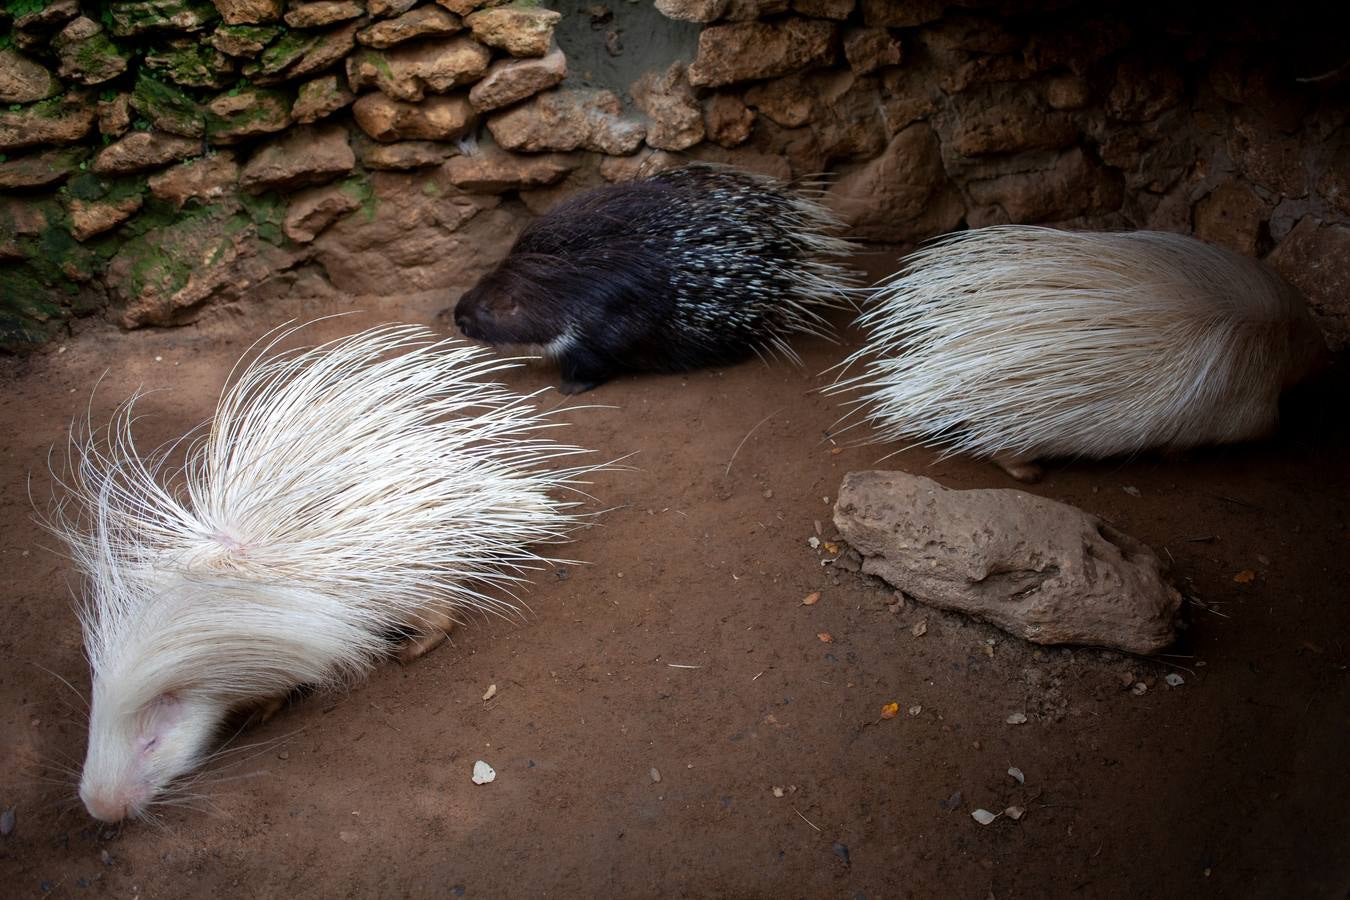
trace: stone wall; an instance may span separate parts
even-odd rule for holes
[[[0,346],[12,350],[41,343],[79,316],[103,314],[128,327],[187,321],[208,303],[293,296],[445,289],[448,302],[499,256],[526,219],[571,191],[691,159],[724,161],[790,178],[830,173],[826,197],[860,239],[904,244],[960,227],[1012,222],[1184,231],[1266,259],[1307,292],[1334,346],[1350,345],[1350,71],[1334,20],[1319,21],[1318,4],[1224,6],[1220,19],[1185,5],[1063,0],[678,0],[500,4],[494,0],[83,0],[0,0]]]

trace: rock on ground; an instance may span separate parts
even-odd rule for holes
[[[835,506],[834,521],[842,536],[863,556],[862,571],[878,577],[924,603],[973,615],[1037,644],[1071,643],[1107,646],[1137,653],[1157,652],[1172,642],[1181,597],[1163,578],[1161,562],[1151,549],[1082,510],[1028,493],[1011,489],[949,490],[933,480],[900,472],[869,471],[846,474]]]

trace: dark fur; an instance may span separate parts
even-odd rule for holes
[[[561,344],[547,349],[560,365],[564,393],[582,392],[626,371],[676,371],[737,361],[751,354],[786,315],[778,301],[794,288],[789,274],[804,253],[792,234],[791,195],[766,179],[716,167],[693,166],[634,182],[603,187],[569,199],[530,224],[517,239],[506,259],[459,300],[454,313],[456,325],[467,337],[495,344],[549,344],[562,338]]]

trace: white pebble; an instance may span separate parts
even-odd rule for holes
[[[1183,676],[1177,673],[1170,673],[1165,676],[1165,682],[1171,687],[1178,687],[1185,683]]]
[[[1021,712],[1016,712],[1009,715],[1006,719],[1007,724],[1014,725],[1018,725],[1026,723],[1028,719],[1025,713]]]
[[[480,785],[492,782],[496,777],[496,772],[488,763],[482,760],[477,760],[474,765],[472,779],[473,783]]]

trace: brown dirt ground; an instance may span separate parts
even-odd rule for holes
[[[596,477],[598,521],[563,552],[590,564],[541,574],[527,598],[534,612],[523,625],[484,621],[455,632],[453,642],[407,668],[385,664],[345,696],[309,695],[238,743],[276,742],[208,775],[214,812],[167,810],[162,826],[100,827],[75,806],[67,769],[83,756],[81,704],[59,678],[84,692],[89,685],[69,598],[70,571],[32,524],[29,495],[48,496],[44,457],[94,395],[95,422],[136,386],[163,390],[146,398],[140,440],[153,446],[204,418],[238,353],[284,314],[274,308],[222,311],[191,327],[124,334],[95,326],[54,351],[4,363],[0,378],[0,563],[7,580],[0,633],[0,807],[15,807],[17,827],[0,841],[0,891],[10,896],[917,897],[1345,897],[1350,881],[1350,768],[1344,763],[1350,708],[1347,584],[1350,532],[1346,360],[1290,410],[1277,440],[1186,457],[1059,465],[1033,491],[1099,514],[1173,559],[1176,582],[1203,600],[1173,653],[1154,662],[1087,648],[1038,649],[966,619],[911,605],[893,614],[880,584],[830,566],[807,543],[818,522],[829,538],[832,496],[846,471],[874,467],[891,447],[837,445],[828,438],[840,408],[817,393],[822,372],[858,339],[803,345],[804,368],[757,362],[684,376],[623,378],[582,399],[607,406],[570,412],[569,437],[609,458],[636,451],[632,468]],[[882,464],[929,475],[954,488],[1014,486],[990,465],[913,450]],[[326,334],[392,318],[431,321],[441,302],[425,296],[359,302],[371,315],[324,326]],[[1016,804],[1028,812],[981,828],[968,813]],[[469,770],[480,757],[498,770],[495,784],[473,786]],[[523,389],[552,383],[552,372],[530,368],[513,376]],[[1126,672],[1151,685],[1141,697],[1121,687]],[[880,707],[894,700],[902,717],[878,722]],[[286,309],[305,318],[328,309]]]

